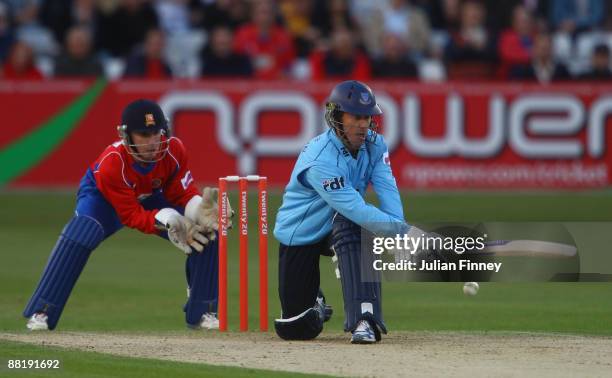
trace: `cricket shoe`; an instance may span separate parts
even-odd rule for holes
[[[34,313],[28,321],[26,325],[27,328],[32,331],[44,330],[48,330],[48,322],[47,324],[48,316],[44,313]]]
[[[356,344],[372,344],[377,342],[375,332],[372,328],[370,324],[367,320],[360,320],[355,330],[353,331],[351,339],[351,343]]]
[[[320,288],[316,299],[316,303],[317,305],[322,311],[324,322],[325,322],[329,321],[332,316],[333,312],[333,309],[331,305],[327,305],[325,297],[321,289]]]
[[[196,330],[201,329],[206,329],[210,330],[215,329],[219,329],[219,321],[215,313],[208,312],[203,314],[200,320],[200,323],[195,325],[189,324],[187,326],[192,329]]]

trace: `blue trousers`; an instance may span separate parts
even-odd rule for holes
[[[40,281],[23,314],[28,317],[37,312],[47,312],[49,329],[54,329],[59,319],[70,294],[91,253],[98,245],[123,227],[118,215],[112,206],[89,180],[87,174],[83,179],[78,195],[74,218],[66,225],[51,254]],[[216,312],[218,293],[218,246],[216,240],[209,243],[201,254],[194,251],[187,257],[185,266],[186,276],[189,292],[189,297],[183,309],[186,314],[186,322],[190,325],[197,325],[204,312]],[[171,205],[160,191],[140,202],[146,210],[173,207],[183,215],[185,209]],[[160,232],[159,236],[167,239],[167,232]],[[167,248],[175,248],[170,244]]]

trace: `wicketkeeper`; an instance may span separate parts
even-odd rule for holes
[[[187,254],[186,271],[189,297],[184,307],[187,325],[193,328],[219,328],[216,313],[218,290],[218,249],[215,235],[218,225],[217,194],[215,190],[206,187],[200,197],[188,166],[185,148],[179,139],[171,136],[168,123],[160,107],[154,101],[138,100],[129,104],[122,113],[122,122],[118,129],[120,140],[107,147],[88,169],[81,181],[74,215],[64,228],[51,254],[39,283],[23,313],[28,319],[27,328],[32,330],[55,329],[69,296],[91,253],[104,240],[125,226],[169,239],[174,245]]]
[[[337,256],[344,301],[345,331],[352,332],[351,343],[372,343],[379,341],[386,328],[383,320],[380,283],[362,281],[360,269],[361,255],[361,227],[377,233],[395,234],[407,231],[401,200],[391,168],[387,146],[382,136],[377,134],[373,117],[382,113],[370,88],[357,80],[339,83],[331,92],[326,105],[325,120],[330,129],[309,142],[299,156],[284,194],[282,205],[277,215],[274,235],[280,241],[279,254],[279,292],[283,318],[274,322],[277,333],[282,339],[313,339],[322,331],[323,323],[331,314],[329,306],[325,305],[320,289],[319,255],[328,255],[332,246]],[[380,202],[379,208],[367,203],[363,198],[370,183]]]

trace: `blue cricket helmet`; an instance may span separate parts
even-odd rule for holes
[[[364,83],[354,80],[349,80],[336,85],[332,91],[327,101],[328,105],[330,103],[336,104],[337,110],[356,115],[368,115],[373,116],[382,114],[382,112],[376,101],[375,97],[371,89]]]

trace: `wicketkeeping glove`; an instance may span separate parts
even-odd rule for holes
[[[219,210],[217,201],[218,195],[218,188],[205,187],[202,192],[202,196],[194,196],[188,203],[185,209],[185,215],[199,226],[201,226],[204,234],[211,240],[214,240],[215,236],[215,231],[217,231],[219,222],[218,215]],[[232,227],[232,218],[234,214],[228,199],[227,202],[227,212],[228,230]]]
[[[202,228],[186,217],[182,215],[172,208],[163,208],[154,216],[158,225],[167,230],[169,239],[174,245],[185,253],[189,255],[192,251],[191,247],[201,253],[209,240],[202,232]]]

